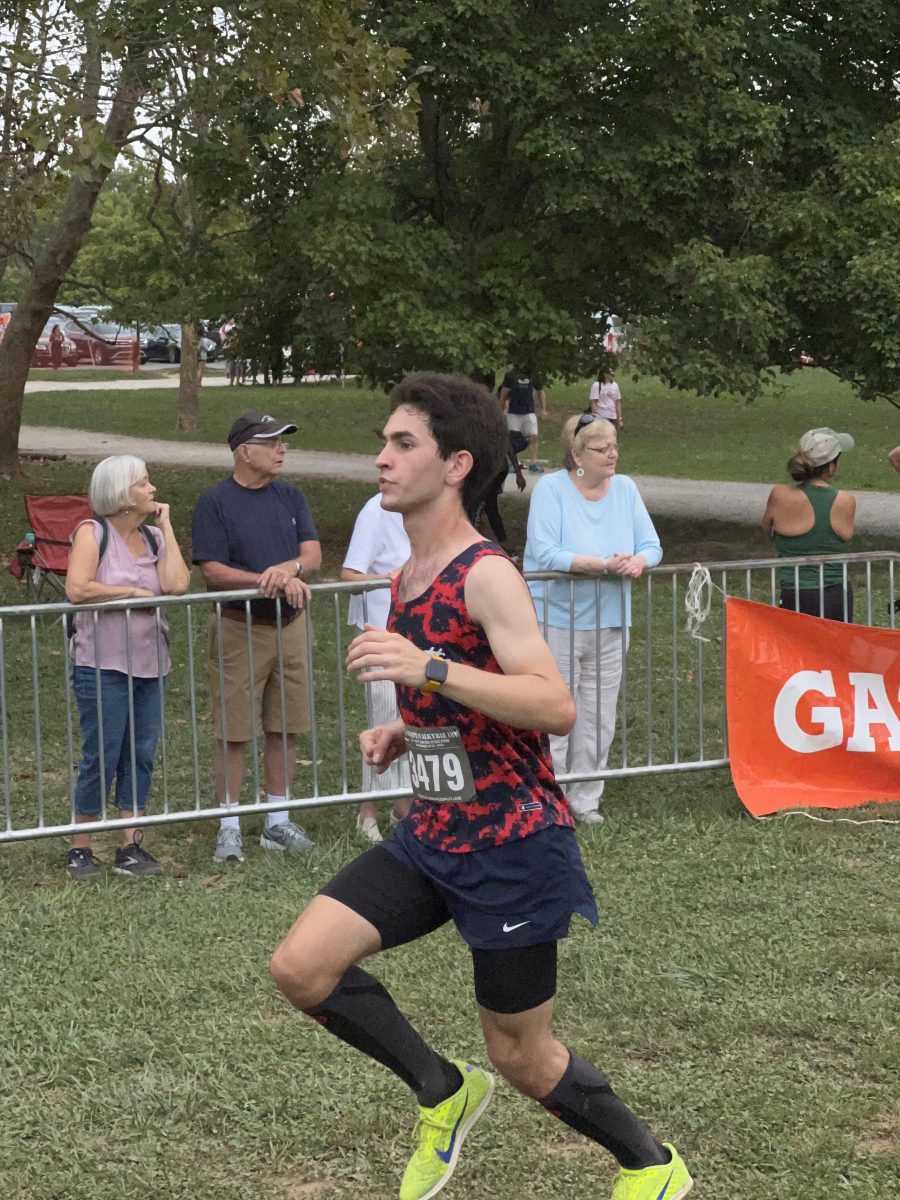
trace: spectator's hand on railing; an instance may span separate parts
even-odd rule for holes
[[[623,578],[639,578],[642,574],[647,565],[642,555],[624,555],[614,554],[608,561],[608,569],[613,573]]]
[[[295,608],[299,610],[305,608],[311,599],[311,589],[303,580],[296,577],[288,581],[282,590],[284,598]]]
[[[280,564],[276,564],[266,569],[259,577],[257,581],[257,587],[269,598],[273,598],[280,592],[287,594],[286,589],[292,581],[301,582],[297,576],[297,560],[295,559]]]

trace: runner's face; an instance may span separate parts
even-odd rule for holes
[[[422,414],[415,409],[400,407],[392,413],[383,430],[385,444],[376,461],[379,477],[382,507],[387,510],[407,513],[434,499],[443,488],[447,463],[438,456],[437,445]]]

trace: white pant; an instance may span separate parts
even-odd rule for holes
[[[577,710],[576,724],[570,734],[565,736],[550,735],[549,739],[555,772],[558,777],[566,772],[583,773],[606,767],[609,750],[615,733],[617,701],[629,636],[628,629],[574,630],[574,657],[571,656],[572,636],[570,630],[549,626],[546,631],[548,644],[561,673],[571,690]],[[581,815],[597,810],[604,787],[603,779],[567,784],[568,802],[574,814]]]
[[[387,680],[379,680],[365,684],[368,728],[387,723],[398,718],[399,713],[394,682]],[[389,790],[409,786],[409,771],[407,758],[405,754],[390,764],[388,770],[381,774],[376,773],[373,768],[363,764],[363,790]]]

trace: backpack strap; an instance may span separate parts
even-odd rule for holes
[[[93,518],[101,527],[101,535],[99,546],[98,565],[102,560],[107,550],[109,542],[109,523],[106,518],[95,514]],[[139,529],[145,540],[149,549],[153,555],[159,557],[159,545],[151,532],[150,527],[145,524],[140,524]]]
[[[144,537],[151,552],[157,557],[159,556],[159,546],[148,525],[142,524],[139,528]]]
[[[101,526],[101,536],[99,544],[98,567],[105,554],[108,547],[109,539],[109,523],[105,517],[94,515],[93,519]]]

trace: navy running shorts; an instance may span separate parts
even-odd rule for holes
[[[572,914],[577,913],[596,925],[598,916],[593,892],[582,862],[573,829],[554,825],[525,838],[471,852],[451,853],[420,843],[402,822],[394,835],[344,868],[321,892],[347,905],[378,929],[385,949],[422,937],[451,918],[463,939],[472,949],[497,950],[516,949],[556,941],[567,936]],[[399,872],[384,860],[385,855],[408,869]]]

